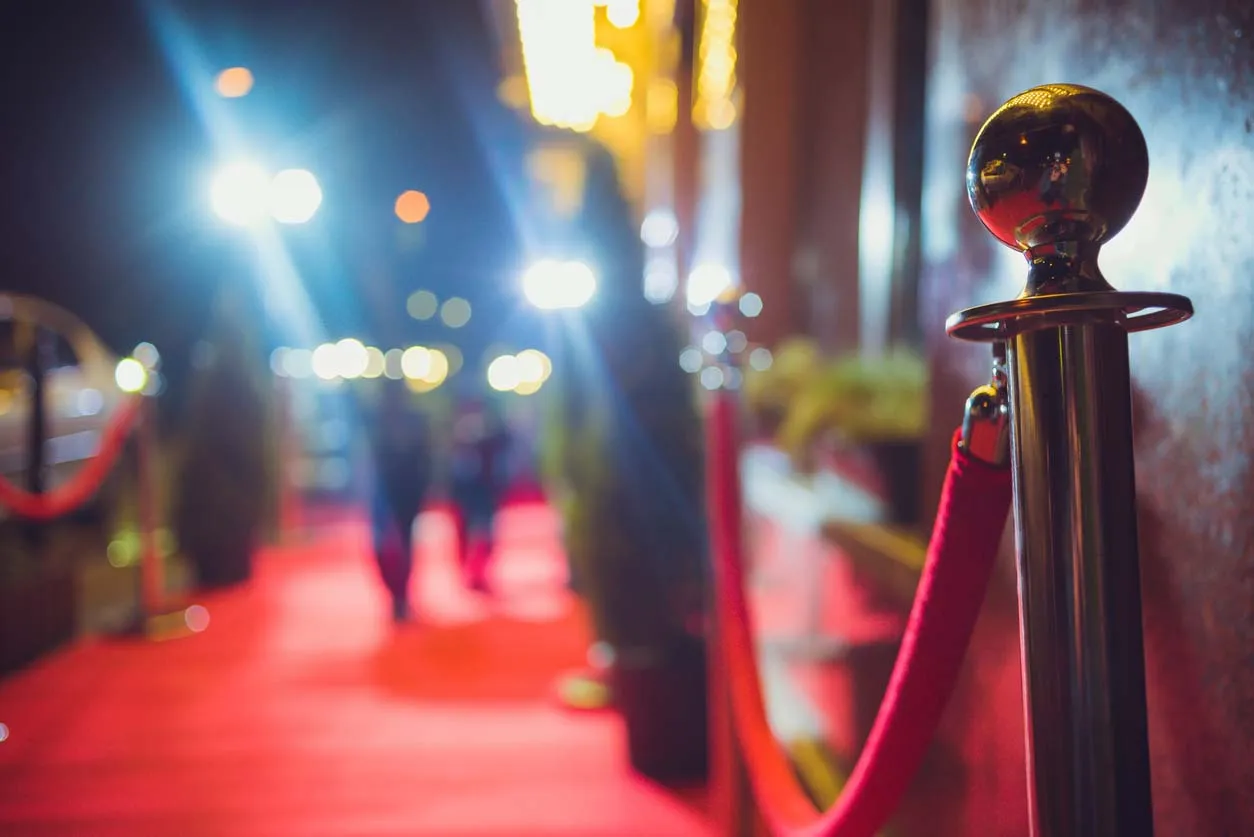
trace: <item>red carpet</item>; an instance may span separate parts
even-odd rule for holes
[[[259,558],[258,577],[249,587],[204,599],[210,620],[204,632],[165,642],[90,642],[81,644],[0,685],[0,719],[9,734],[0,744],[0,834],[108,837],[224,837],[417,835],[421,837],[685,837],[710,833],[698,799],[680,797],[628,772],[621,726],[614,715],[566,714],[550,701],[553,676],[583,662],[587,639],[584,621],[562,587],[563,573],[553,519],[541,506],[523,506],[504,513],[496,601],[487,603],[461,590],[451,559],[451,525],[439,514],[422,519],[417,593],[424,624],[397,629],[385,620],[385,606],[371,574],[365,526],[353,521],[326,526],[308,546],[269,550]]]

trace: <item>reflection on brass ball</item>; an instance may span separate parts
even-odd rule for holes
[[[967,168],[967,189],[972,206],[985,227],[1002,242],[1018,250],[1049,250],[1051,245],[1069,243],[1101,245],[1129,223],[1143,195],[1148,177],[1148,153],[1144,137],[1132,115],[1114,99],[1096,90],[1080,86],[1057,84],[1037,87],[1012,97],[985,122],[973,144]]]

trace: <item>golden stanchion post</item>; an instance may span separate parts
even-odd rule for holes
[[[187,620],[187,608],[170,601],[168,596],[164,547],[161,537],[160,485],[157,465],[158,455],[158,413],[155,395],[135,394],[141,401],[136,429],[137,491],[137,513],[141,545],[139,575],[139,601],[135,632],[148,638],[162,640],[184,636],[192,632]]]
[[[968,340],[1005,343],[1008,386],[1025,693],[1031,834],[1035,837],[1152,837],[1153,831],[1140,597],[1128,333],[1177,323],[1192,315],[1191,301],[1175,294],[1116,291],[1103,277],[1097,263],[1099,249],[1131,220],[1148,182],[1148,148],[1136,121],[1118,102],[1096,90],[1055,83],[1015,95],[988,119],[974,142],[967,169],[967,190],[976,215],[997,240],[1025,254],[1029,265],[1026,287],[1016,299],[969,308],[949,317],[949,335]]]
[[[159,530],[159,515],[155,472],[156,412],[152,397],[137,395],[143,399],[137,430],[137,458],[138,462],[137,499],[141,544],[140,588],[141,608],[147,621],[160,616],[165,606],[165,569]]]

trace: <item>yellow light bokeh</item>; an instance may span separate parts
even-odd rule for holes
[[[549,378],[552,372],[552,364],[548,356],[536,349],[529,349],[519,352],[516,356],[516,366],[520,383],[529,385],[535,383],[537,388]]]
[[[501,355],[493,360],[489,365],[486,372],[487,382],[491,388],[499,392],[507,392],[516,387],[518,382],[516,371],[516,358],[512,355]]]
[[[141,392],[148,383],[148,370],[137,360],[131,357],[125,357],[118,362],[115,369],[115,381],[117,386],[121,391],[132,394]]]
[[[215,83],[215,88],[219,95],[225,98],[239,98],[247,95],[254,86],[254,77],[250,70],[244,67],[233,67],[220,72]]]
[[[417,224],[426,219],[430,210],[430,203],[428,197],[422,192],[415,190],[407,190],[398,197],[394,207],[395,213],[402,222],[409,224]]]
[[[375,379],[380,377],[384,374],[385,366],[385,358],[384,353],[377,347],[371,346],[367,348],[367,363],[365,368],[362,373],[362,377],[369,379]]]
[[[524,71],[532,114],[538,123],[583,132],[592,130],[601,116],[623,116],[631,109],[631,68],[616,59],[613,52],[596,44],[596,6],[590,2],[553,3],[546,0],[515,0]],[[634,25],[639,17],[639,4],[630,0],[616,0],[612,18],[623,28]]]
[[[668,134],[673,130],[677,122],[678,112],[678,85],[670,79],[656,79],[651,82],[646,95],[646,120],[649,130],[655,134]]]
[[[450,367],[448,356],[441,350],[433,348],[429,350],[429,363],[427,371],[420,379],[426,383],[437,386],[448,378]]]
[[[427,393],[432,391],[438,387],[440,383],[431,383],[421,379],[406,378],[405,382],[408,389],[413,392],[419,394]]]
[[[505,352],[497,355],[489,365],[486,371],[487,382],[492,389],[501,392],[511,392],[518,395],[532,395],[541,389],[552,373],[552,361],[542,352],[535,349],[526,349],[515,355]]]
[[[518,110],[527,108],[529,101],[529,94],[525,77],[517,75],[511,75],[501,81],[497,89],[497,95],[499,100],[508,107]]]
[[[431,352],[426,347],[418,346],[412,346],[404,350],[400,360],[401,371],[406,379],[415,380],[423,379],[428,373],[431,367]]]
[[[540,390],[543,385],[543,381],[520,381],[513,389],[515,394],[524,396],[534,394]]]
[[[693,119],[699,127],[709,130],[723,130],[734,124],[736,113],[734,99],[737,87],[736,65],[738,57],[735,49],[738,0],[703,0],[703,17],[697,53],[696,86]]]

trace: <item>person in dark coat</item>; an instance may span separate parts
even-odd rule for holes
[[[450,495],[455,508],[460,562],[468,587],[481,592],[488,592],[487,575],[494,552],[494,531],[495,519],[509,484],[508,462],[510,435],[505,424],[496,413],[477,400],[466,400],[459,408],[454,427],[450,481]]]
[[[382,582],[391,600],[393,618],[398,622],[407,620],[411,614],[409,590],[413,561],[413,529],[415,520],[425,503],[431,480],[430,442],[425,416],[411,406],[411,396],[401,383],[386,381],[378,405],[370,412],[368,433],[373,461],[371,471],[371,515],[374,552]]]

